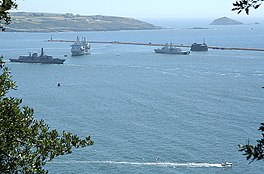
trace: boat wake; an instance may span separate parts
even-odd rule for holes
[[[69,164],[99,164],[118,165],[125,165],[144,166],[150,166],[167,167],[171,167],[178,168],[176,167],[198,168],[205,168],[216,167],[220,168],[227,167],[229,166],[223,165],[225,163],[191,163],[193,162],[187,163],[180,163],[162,162],[133,162],[109,161],[82,161],[72,160],[70,161],[60,161],[52,162],[50,163]]]

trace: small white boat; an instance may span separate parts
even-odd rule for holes
[[[224,162],[226,163],[221,163],[221,166],[226,167],[232,167],[233,164],[229,162]]]

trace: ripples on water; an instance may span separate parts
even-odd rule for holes
[[[71,131],[81,136],[91,135],[95,142],[94,146],[82,149],[76,149],[72,154],[60,157],[51,162],[47,166],[51,173],[204,173],[261,173],[263,169],[262,164],[256,162],[249,165],[237,148],[238,144],[247,142],[249,136],[252,143],[259,137],[257,130],[259,123],[263,121],[263,83],[264,65],[263,60],[264,52],[254,52],[211,50],[205,53],[192,53],[187,56],[161,55],[155,54],[152,47],[119,45],[108,45],[92,44],[91,55],[76,57],[68,56],[64,65],[51,65],[6,63],[11,69],[14,80],[18,82],[18,90],[10,94],[23,98],[23,103],[35,109],[36,119],[43,119],[54,129]],[[258,28],[246,36],[242,33],[248,33],[246,26],[234,29],[226,27],[220,30],[170,30],[148,31],[99,32],[83,33],[52,33],[53,38],[73,40],[77,35],[86,36],[88,40],[152,42],[162,43],[167,42],[189,44],[200,41],[205,37],[209,45],[261,47],[257,39],[255,45],[249,45],[248,40],[263,36],[262,29]],[[69,54],[70,47],[68,43],[50,43],[43,41],[50,38],[50,33],[39,34],[29,33],[0,33],[0,40],[1,54],[5,54],[5,59],[40,50],[40,47],[45,47],[46,53],[61,57],[65,54]],[[235,165],[231,168],[224,168],[219,165],[226,161],[231,162]],[[57,82],[62,85],[57,88]]]

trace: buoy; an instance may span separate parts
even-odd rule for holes
[[[57,85],[59,88],[60,84],[60,83],[58,83]]]

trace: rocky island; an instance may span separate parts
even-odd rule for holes
[[[234,20],[235,19],[231,19],[227,17],[223,17],[221,18],[216,19],[211,23],[209,24],[212,25],[241,25],[244,23]]]
[[[131,18],[110,16],[95,15],[89,16],[69,13],[63,14],[43,13],[21,12],[17,12],[15,13],[11,13],[12,23],[6,27],[6,31],[12,32],[58,32],[81,31],[107,31],[130,30],[149,30],[160,29],[162,28],[142,21]]]

